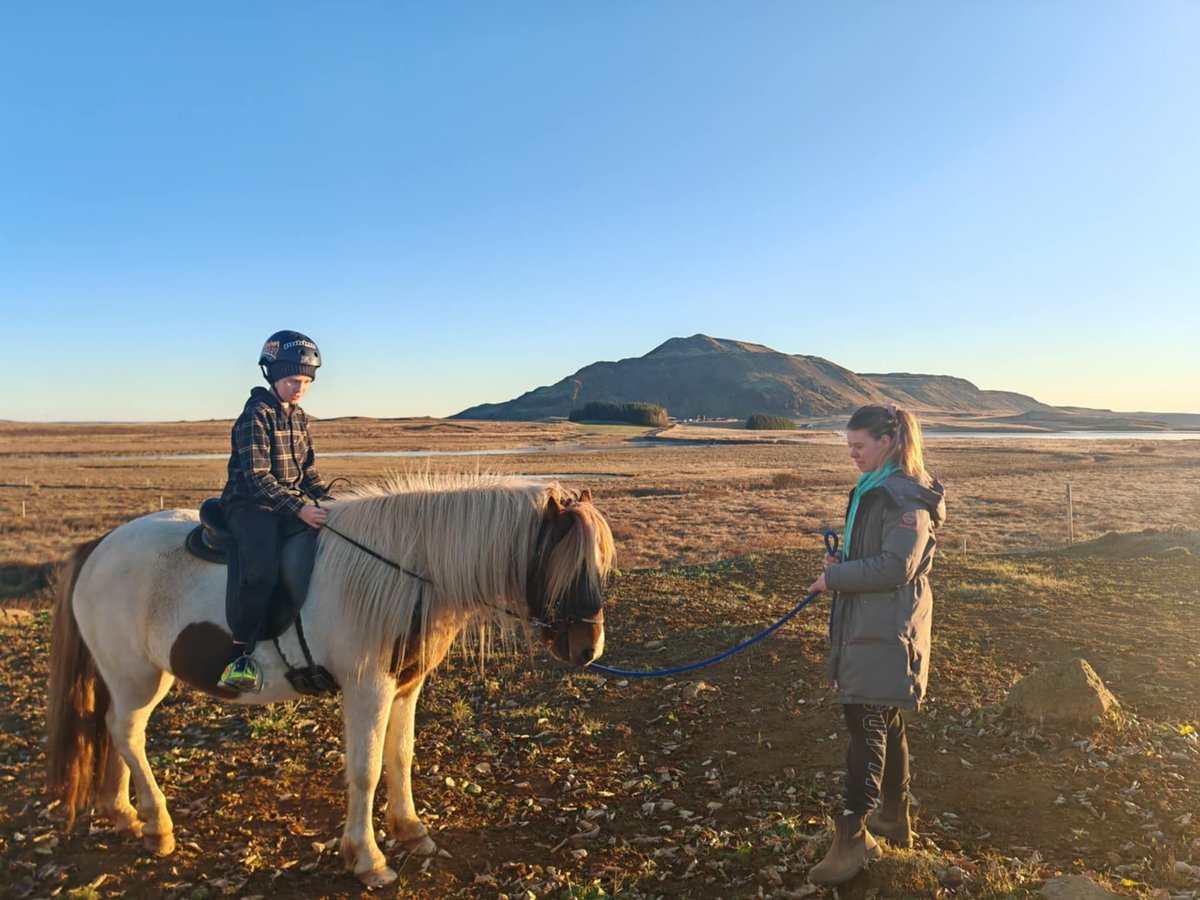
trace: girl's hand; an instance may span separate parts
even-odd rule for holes
[[[808,593],[817,593],[824,592],[827,588],[825,581],[825,576],[823,572],[808,588]]]
[[[313,506],[305,505],[297,514],[298,518],[311,528],[318,529],[328,520],[328,512],[324,509]]]
[[[823,559],[823,565],[826,567],[840,563],[841,561],[838,557],[825,552]]]

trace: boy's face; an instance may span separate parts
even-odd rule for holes
[[[297,404],[306,393],[313,380],[310,376],[302,375],[292,375],[274,382],[274,389],[281,402],[289,404]]]

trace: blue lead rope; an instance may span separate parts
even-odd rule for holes
[[[810,593],[791,610],[778,620],[760,633],[713,657],[691,664],[668,669],[649,671],[631,671],[607,667],[596,663],[590,663],[586,666],[589,670],[620,677],[637,678],[663,677],[680,674],[702,668],[721,661],[761,641],[780,628],[819,596],[820,591]],[[823,534],[826,549],[830,556],[836,556],[838,549],[838,534],[832,530],[826,530]]]

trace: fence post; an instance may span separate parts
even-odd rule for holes
[[[1069,481],[1066,486],[1067,516],[1068,538],[1068,543],[1073,545],[1074,541],[1073,516],[1073,503],[1072,486]]]

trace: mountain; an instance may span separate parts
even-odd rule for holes
[[[664,406],[675,418],[744,418],[754,412],[808,418],[848,413],[862,404],[894,402],[916,409],[1015,416],[1051,408],[1025,395],[1001,391],[983,391],[964,379],[947,376],[910,374],[858,374],[818,356],[784,354],[761,345],[698,334],[687,338],[672,338],[641,357],[592,364],[550,386],[539,387],[507,402],[476,405],[451,417],[467,419],[534,420],[567,415],[574,409],[590,401],[649,402]]]

